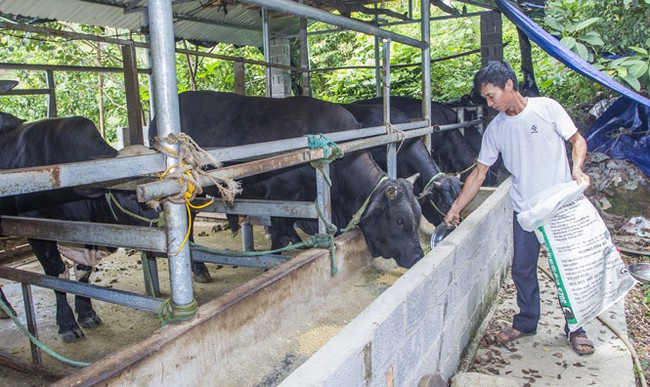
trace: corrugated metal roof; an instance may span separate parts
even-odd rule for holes
[[[174,34],[179,38],[210,43],[218,42],[262,47],[262,17],[259,9],[248,5],[227,0],[179,0],[172,2],[174,21]],[[29,19],[52,19],[88,25],[123,28],[132,31],[141,32],[144,28],[147,0],[0,0],[0,14],[9,18],[17,16]],[[299,34],[299,17],[269,11],[271,37]]]

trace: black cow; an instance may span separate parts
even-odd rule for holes
[[[454,129],[432,134],[432,155],[438,164],[445,172],[450,173],[459,174],[462,181],[469,175],[478,155],[478,151],[474,149],[467,139],[462,135],[458,129]],[[410,118],[422,118],[422,100],[414,98],[399,96],[391,96],[390,101],[391,108],[395,108],[402,111]],[[431,101],[431,120],[433,125],[444,125],[458,123],[458,118],[454,110],[441,103]],[[378,97],[372,99],[354,102],[356,104],[383,103],[383,97]]]
[[[241,145],[359,128],[359,124],[350,113],[341,106],[306,97],[292,97],[280,99],[257,97],[246,97],[234,94],[205,91],[180,93],[179,100],[182,131],[189,135],[202,147],[217,147]],[[412,267],[423,255],[417,233],[421,210],[414,196],[412,185],[403,179],[389,180],[367,152],[356,152],[330,164],[332,187],[332,220],[339,227],[345,226],[368,197],[369,203],[362,216],[359,225],[371,253],[375,257],[394,258],[401,267]],[[313,169],[308,165],[286,169],[243,180],[243,197],[257,197],[287,200],[315,200],[316,188]],[[297,233],[287,240],[288,231],[296,219],[274,218],[272,226],[284,240],[272,240],[273,248],[299,240]],[[150,138],[156,134],[156,125],[153,121],[150,130]],[[299,223],[309,231],[314,230],[303,222]]]
[[[405,177],[420,174],[415,184],[414,191],[418,196],[422,209],[423,214],[428,221],[437,226],[444,218],[444,214],[448,211],[460,192],[461,183],[458,177],[444,175],[427,150],[420,138],[406,140],[403,144],[398,144],[397,165],[397,177]],[[380,126],[384,124],[383,105],[345,104],[344,107],[351,112],[363,127]],[[372,155],[382,169],[386,170],[386,162],[387,150],[386,146],[371,148]],[[409,117],[400,110],[391,107],[390,118],[391,123],[396,124],[406,123],[410,121]]]
[[[12,125],[3,126],[0,130],[0,169],[4,170],[115,157],[119,153],[106,143],[92,122],[82,117],[45,119],[16,126]],[[80,187],[33,193],[4,198],[0,198],[0,214],[74,221],[87,221],[101,223],[142,224],[142,222],[116,209],[115,204],[110,205],[103,189]],[[78,316],[77,322],[63,292],[55,291],[57,303],[56,321],[59,328],[59,333],[66,343],[85,337],[80,325],[86,328],[94,328],[102,322],[93,309],[89,298],[80,296],[75,297],[75,310]],[[61,257],[57,242],[35,239],[28,240],[46,275],[57,277],[66,271],[66,267]],[[134,192],[110,190],[112,196],[122,207],[131,212],[152,219],[157,217],[156,212],[139,204]],[[91,267],[77,264],[75,268],[85,272],[79,280],[88,284]],[[92,245],[86,249],[96,249]]]
[[[480,105],[486,105],[486,101],[473,88],[470,94],[465,94],[460,98],[452,101],[444,102],[445,106],[460,108],[463,108],[464,121],[469,121],[477,119],[479,114],[474,110],[470,111],[465,107],[472,107]],[[477,126],[472,126],[464,128],[464,137],[469,143],[477,156],[480,151],[482,140],[482,135],[479,131]],[[485,186],[495,186],[498,181],[498,173],[504,163],[500,155],[499,157],[491,167],[487,176],[483,184]],[[485,126],[488,123],[485,117],[482,117]]]

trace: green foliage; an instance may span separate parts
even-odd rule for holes
[[[599,33],[591,28],[595,28],[597,23],[601,23],[603,19],[599,17],[593,17],[584,19],[586,6],[584,1],[570,0],[548,1],[547,15],[544,18],[545,25],[550,33],[559,37],[561,42],[579,56],[590,63],[594,62],[597,47],[603,46],[604,42],[601,38]]]
[[[650,0],[614,0],[605,2],[570,0],[551,0],[542,25],[579,55],[593,63],[615,79],[639,91],[647,90],[650,83]],[[309,35],[311,82],[314,97],[335,102],[346,102],[373,97],[377,94],[375,67],[375,37],[348,31],[333,33]],[[432,94],[434,100],[447,102],[471,91],[473,74],[481,67],[480,53],[464,54],[480,48],[480,17],[432,20],[430,46]],[[84,115],[100,126],[104,121],[106,139],[114,141],[117,128],[127,125],[126,102],[122,72],[104,73],[56,71],[55,76],[58,116]],[[121,52],[118,46],[84,41],[68,41],[61,38],[14,31],[4,31],[0,36],[0,49],[6,56],[5,62],[110,67],[121,68]],[[555,98],[570,110],[604,91],[596,84],[566,68],[533,44],[533,59],[536,78],[542,94]],[[176,57],[178,88],[180,92],[195,88],[201,90],[234,91],[233,62],[180,53]],[[392,41],[391,48],[391,94],[420,97],[422,85],[421,50]],[[31,96],[0,97],[2,110],[29,120],[46,117],[46,99],[43,95]],[[220,45],[207,49],[179,42],[180,48],[263,61],[263,53],[257,48]],[[519,37],[515,26],[503,17],[504,56],[518,72],[520,66]],[[246,94],[251,95],[265,95],[265,70],[263,66],[246,64]],[[1,77],[20,80],[20,89],[45,88],[45,73],[41,71],[14,71]],[[137,39],[124,31],[57,23],[47,23],[49,28]],[[416,39],[420,38],[420,25],[415,23],[397,25],[385,28]],[[148,117],[149,92],[147,75],[139,75],[140,95],[143,105],[143,116]],[[397,0],[382,4],[403,15],[409,7],[409,0]],[[138,68],[147,68],[145,51],[137,50]],[[311,32],[330,29],[329,25],[314,23],[310,28]],[[478,7],[450,2],[458,9],[465,6],[468,12],[481,11]],[[447,15],[435,7],[431,7],[433,17]],[[616,53],[620,58],[603,59],[604,52]],[[104,101],[100,112],[99,97]],[[419,8],[414,6],[417,20]]]
[[[635,0],[618,0],[603,2],[568,0],[549,1],[544,20],[546,29],[562,38],[561,42],[581,57],[603,71],[615,80],[639,92],[647,91],[650,84],[650,58],[648,54],[650,47],[650,0],[639,1]]]

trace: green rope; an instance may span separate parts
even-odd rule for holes
[[[353,216],[347,226],[343,229],[341,229],[341,232],[346,232],[356,227],[360,221],[360,220],[368,205],[373,194],[384,181],[388,179],[388,177],[384,175],[379,181],[368,196],[362,205]]]
[[[317,135],[307,135],[308,143],[308,148],[313,149],[322,148],[324,152],[324,158],[309,163],[314,168],[319,171],[325,180],[327,185],[331,187],[331,181],[328,175],[323,170],[324,167],[336,159],[339,159],[343,157],[344,153],[336,143],[326,138],[323,134]]]
[[[336,143],[330,140],[322,134],[316,135],[307,135],[309,149],[323,148],[324,154],[324,158],[332,161],[343,157],[344,153]]]
[[[224,250],[216,249],[190,242],[190,246],[196,250],[205,252],[213,254],[222,255],[232,257],[254,257],[285,252],[304,247],[314,247],[309,240],[294,244],[285,247],[272,250],[260,251],[244,251]]]
[[[333,239],[334,241],[334,236],[338,230],[338,227],[334,224],[327,218],[323,212],[322,208],[315,201],[315,205],[319,219],[322,220],[325,225],[327,233],[328,243],[327,247],[330,251],[331,265],[331,273],[333,277],[338,271],[335,258],[334,250],[334,246]]]
[[[113,211],[112,203],[114,203],[120,211],[134,218],[142,221],[147,223],[151,226],[155,223],[161,227],[161,222],[164,226],[163,212],[158,218],[152,219],[146,218],[129,211],[120,204],[115,198],[111,191],[105,192],[105,197],[111,211],[115,219],[118,220],[118,218],[114,210]]]
[[[13,313],[11,309],[6,305],[4,301],[0,299],[0,307],[13,321],[23,332],[30,340],[33,343],[44,351],[51,356],[62,362],[67,363],[74,366],[81,367],[85,367],[90,365],[91,363],[77,361],[69,359],[55,352],[31,334],[27,328],[23,325]]]
[[[272,250],[260,251],[242,251],[224,250],[216,249],[190,242],[190,246],[196,250],[208,253],[233,257],[254,257],[272,254],[280,253],[305,247],[325,248],[330,250],[332,269],[332,275],[336,274],[338,270],[335,263],[333,237],[333,233],[331,234],[316,234],[311,236],[305,241],[287,246],[282,248]]]
[[[158,315],[160,321],[163,326],[169,323],[184,321],[189,319],[195,315],[198,309],[198,304],[195,298],[191,303],[186,305],[178,305],[174,304],[171,298],[166,298],[163,302],[160,307]]]

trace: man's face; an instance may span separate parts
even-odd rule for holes
[[[486,99],[488,106],[500,112],[505,112],[511,108],[514,101],[515,94],[512,81],[508,80],[503,89],[491,83],[483,84],[480,90],[482,96]]]

